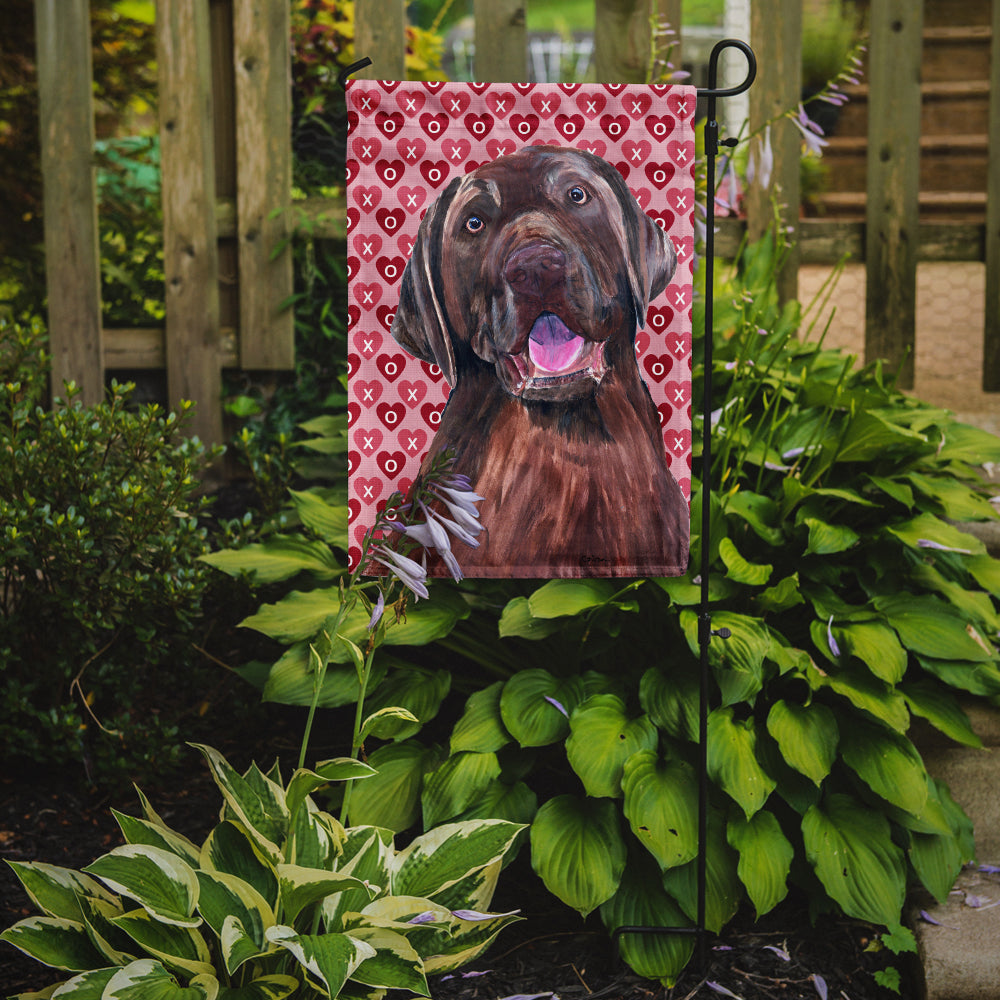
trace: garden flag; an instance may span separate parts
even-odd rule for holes
[[[349,490],[351,564],[356,566],[364,534],[391,493],[407,490],[443,454],[476,494],[482,527],[476,547],[457,542],[452,550],[466,576],[534,578],[675,575],[687,572],[691,462],[690,380],[696,91],[668,85],[348,82]]]

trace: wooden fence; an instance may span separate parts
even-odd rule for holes
[[[291,254],[285,248],[292,224],[289,34],[289,0],[157,0],[157,17],[166,286],[165,329],[109,330],[101,327],[87,0],[36,0],[53,384],[75,379],[88,402],[100,398],[107,369],[166,369],[169,401],[190,398],[198,403],[196,432],[206,441],[222,441],[221,369],[276,371],[293,365],[292,315],[282,305],[292,290]],[[865,221],[799,220],[797,211],[784,221],[797,232],[797,244],[781,279],[784,296],[795,295],[799,263],[833,263],[848,253],[867,269],[866,355],[897,363],[910,351],[903,384],[912,384],[917,261],[985,261],[987,273],[984,342],[984,389],[1000,391],[1000,0],[993,0],[987,208],[985,223],[920,222],[916,165],[920,155],[920,58],[923,0],[871,0],[867,212]],[[760,70],[750,94],[751,128],[799,102],[802,0],[752,0],[751,40]],[[598,81],[637,82],[647,77],[650,16],[681,25],[682,0],[595,0],[594,65]],[[475,0],[476,76],[485,82],[526,79],[525,0]],[[715,245],[720,256],[732,253],[745,229],[757,235],[772,217],[771,198],[798,207],[800,140],[792,125],[774,130],[775,170],[768,189],[748,192],[746,222],[725,219]],[[356,0],[356,52],[372,58],[371,77],[400,79],[404,74],[406,0]],[[296,209],[319,238],[345,238],[345,203],[341,200],[309,201]]]

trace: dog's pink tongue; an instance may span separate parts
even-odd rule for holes
[[[534,367],[550,372],[562,372],[571,366],[580,354],[585,343],[583,338],[575,334],[553,313],[545,312],[536,319],[529,334],[529,355]]]

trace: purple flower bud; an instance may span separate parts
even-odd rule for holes
[[[384,595],[380,589],[378,593],[378,598],[369,621],[367,628],[369,632],[373,631],[383,616],[385,604],[384,599]]]
[[[839,658],[842,654],[839,646],[834,637],[832,630],[833,617],[832,613],[828,621],[827,636],[829,648],[834,657]]]
[[[552,705],[563,715],[568,718],[569,714],[563,705],[557,700],[551,696],[545,695],[543,699]]]

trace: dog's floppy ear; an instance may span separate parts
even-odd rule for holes
[[[676,268],[677,259],[674,247],[666,232],[641,210],[640,206],[632,199],[632,219],[626,210],[625,226],[629,237],[628,272],[630,286],[637,310],[637,324],[640,328],[644,325],[648,306],[667,286]]]
[[[459,185],[460,179],[455,179],[429,208],[420,225],[411,257],[405,268],[401,283],[400,298],[390,331],[393,338],[411,354],[421,360],[438,365],[450,386],[456,385],[456,365],[449,327],[444,313],[443,294],[439,293],[443,226],[448,207]]]

